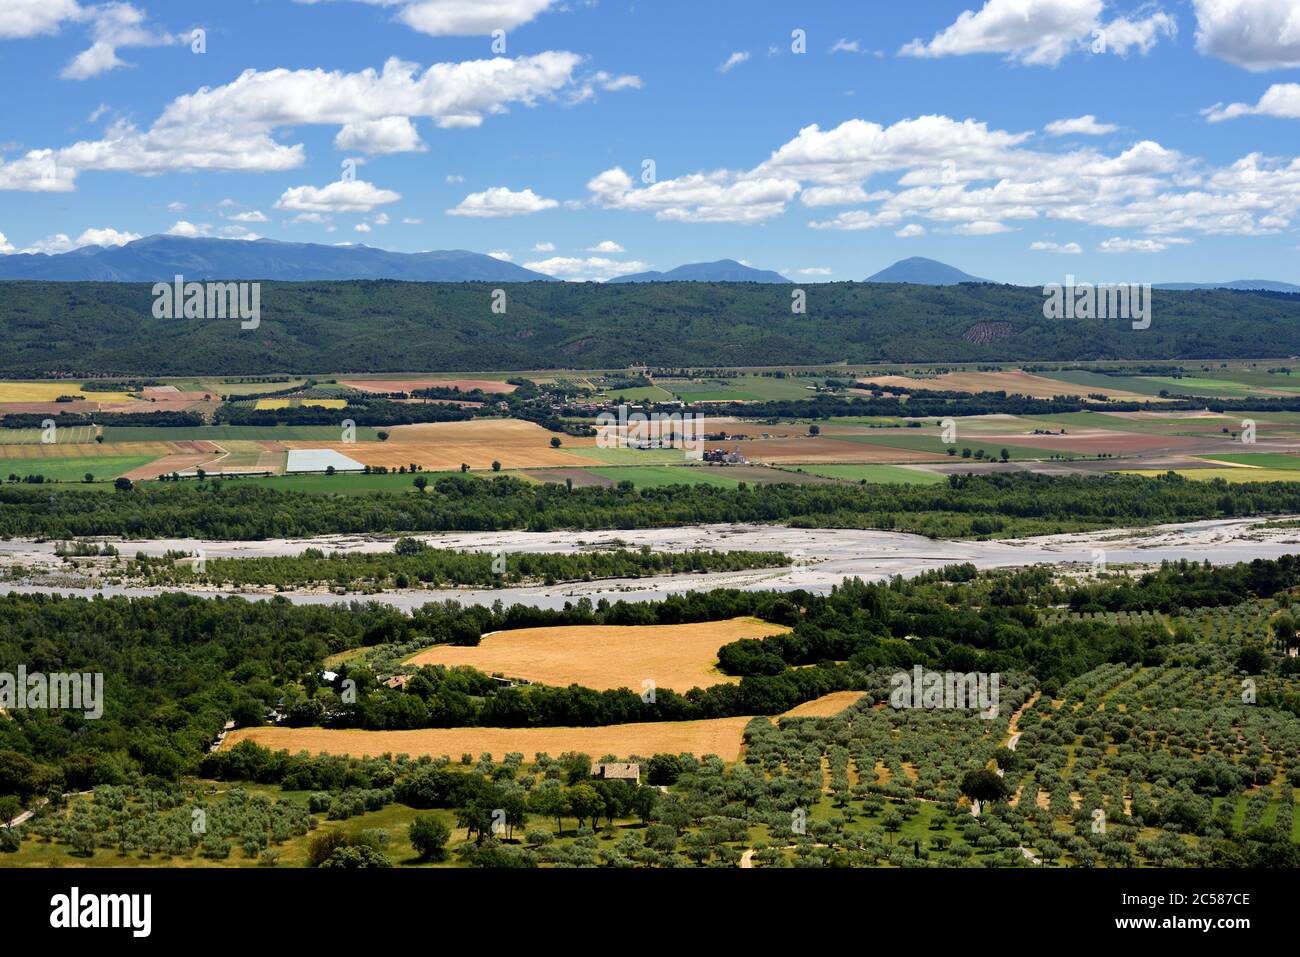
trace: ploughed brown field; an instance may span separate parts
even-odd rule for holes
[[[463,462],[474,469],[489,469],[493,461],[499,461],[504,469],[550,467],[581,467],[593,465],[592,461],[567,450],[595,446],[596,438],[559,435],[527,421],[509,419],[476,419],[459,422],[427,423],[395,426],[386,430],[391,435],[387,441],[345,444],[298,441],[285,441],[284,446],[291,449],[333,449],[366,465],[396,468],[413,463],[428,471],[457,470]],[[559,436],[564,446],[559,449],[550,448],[550,440]]]
[[[607,754],[647,757],[657,753],[715,755],[728,763],[741,758],[744,728],[753,718],[744,716],[679,722],[651,722],[594,727],[518,728],[466,728],[377,731],[311,728],[259,727],[233,730],[224,740],[220,749],[228,750],[246,739],[273,751],[324,753],[357,757],[406,754],[457,757],[464,753],[478,755],[487,751],[498,761],[508,752],[522,752],[529,761],[537,752],[557,756],[567,751],[583,752],[597,758]],[[836,714],[861,696],[858,692],[837,692],[800,705],[780,717],[816,717]]]
[[[749,616],[721,621],[668,625],[632,626],[587,625],[527,628],[488,633],[476,647],[440,645],[414,655],[407,663],[414,665],[472,666],[482,672],[495,673],[558,687],[576,684],[598,690],[629,688],[640,694],[653,682],[654,687],[684,693],[694,687],[704,687],[740,680],[721,674],[716,668],[718,648],[733,641],[787,633],[792,629]]]
[[[752,462],[776,464],[832,464],[901,463],[934,461],[942,456],[936,453],[838,439],[831,437],[814,437],[762,439],[722,443],[726,449],[736,448]]]

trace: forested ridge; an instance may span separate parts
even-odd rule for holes
[[[1086,361],[1108,359],[1248,358],[1300,354],[1300,296],[1223,290],[1153,292],[1151,326],[1138,331],[1122,320],[1053,320],[1044,318],[1042,289],[991,284],[936,287],[903,284],[835,283],[808,285],[806,314],[792,312],[790,286],[752,283],[411,283],[386,281],[262,283],[260,326],[245,332],[235,320],[154,319],[148,284],[0,281],[0,376],[151,375],[503,370],[550,368],[620,368],[635,363],[699,367],[883,361]],[[507,313],[491,312],[492,291],[506,291]]]

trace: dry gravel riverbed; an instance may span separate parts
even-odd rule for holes
[[[937,540],[896,532],[850,529],[806,529],[759,525],[714,525],[607,532],[497,532],[414,535],[434,547],[478,551],[571,553],[596,549],[649,546],[656,550],[779,550],[796,562],[788,568],[486,589],[393,590],[377,596],[337,595],[323,589],[279,593],[293,602],[315,604],[374,598],[405,610],[448,597],[469,604],[497,601],[556,608],[577,598],[651,600],[690,590],[722,588],[760,589],[805,589],[824,593],[848,576],[877,580],[897,575],[910,576],[946,565],[969,562],[981,569],[1046,564],[1093,564],[1100,556],[1112,567],[1184,559],[1223,564],[1300,552],[1300,528],[1262,528],[1270,519],[1234,519],[1155,527],[989,541]],[[144,596],[179,590],[202,595],[232,594],[214,587],[154,589],[88,582],[69,576],[53,542],[0,541],[0,591]],[[342,535],[252,542],[218,542],[187,539],[137,541],[109,539],[126,558],[141,552],[155,557],[169,551],[200,552],[209,558],[296,555],[309,547],[342,552],[386,552],[397,536]],[[16,581],[9,574],[16,564],[35,573]],[[266,597],[269,593],[244,591],[245,598]]]

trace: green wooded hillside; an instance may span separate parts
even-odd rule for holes
[[[1300,355],[1300,295],[1219,291],[1154,291],[1151,328],[1136,331],[1123,320],[1048,320],[1039,288],[972,284],[944,287],[891,284],[841,283],[807,285],[807,314],[791,314],[791,287],[751,283],[513,284],[362,282],[262,283],[260,327],[244,332],[236,319],[154,319],[149,284],[0,282],[0,376],[251,374],[271,372],[351,372],[503,370],[549,368],[618,368],[626,365],[729,366],[885,361],[914,362],[1244,358]],[[505,289],[508,309],[503,316],[490,310],[494,288]]]

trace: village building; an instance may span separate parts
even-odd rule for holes
[[[640,781],[640,765],[636,763],[608,763],[594,762],[591,767],[591,774],[593,778],[601,780],[626,780],[638,785]]]

